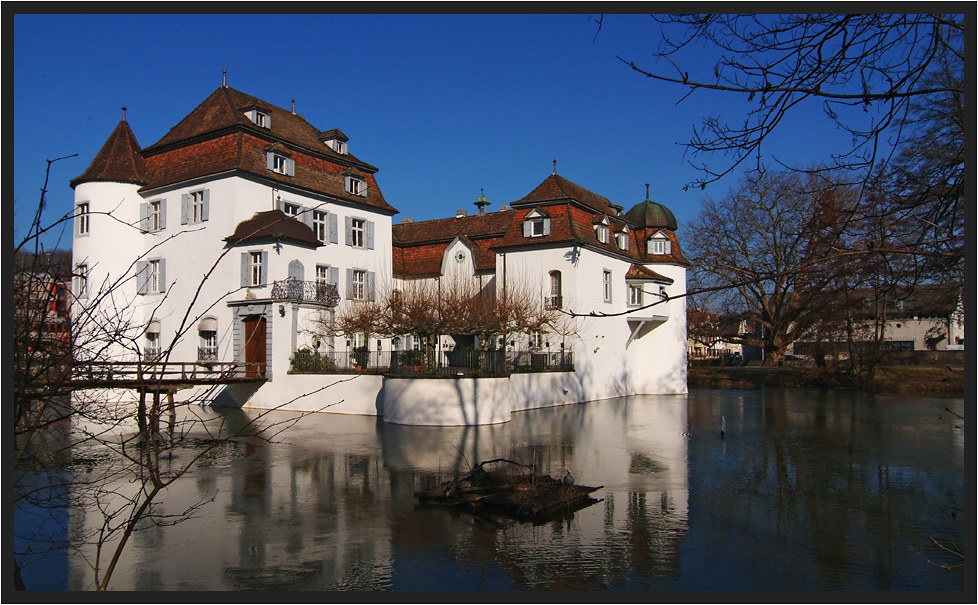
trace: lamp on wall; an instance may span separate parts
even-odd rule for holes
[[[281,317],[284,317],[285,315],[285,306],[280,304],[278,310]]]

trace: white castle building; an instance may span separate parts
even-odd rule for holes
[[[376,415],[394,423],[440,425],[490,424],[508,421],[515,411],[636,394],[681,394],[686,392],[685,262],[676,237],[677,221],[666,207],[647,199],[623,213],[624,208],[553,173],[523,198],[489,213],[485,196],[475,201],[479,212],[438,220],[392,224],[397,210],[386,201],[374,176],[378,169],[354,156],[341,130],[320,131],[297,114],[222,85],[156,143],[141,149],[124,117],[85,172],[71,182],[75,195],[73,319],[85,336],[77,356],[92,360],[194,362],[203,368],[240,362],[254,382],[184,389],[176,396],[215,404]],[[498,334],[484,342],[471,337],[444,335],[424,344],[412,335],[336,334],[322,329],[349,305],[374,298],[381,289],[465,275],[500,293],[519,282],[539,291],[541,304],[563,312],[565,328],[558,333]],[[453,353],[463,348],[504,350],[506,362],[489,375],[453,367]],[[393,371],[398,353],[434,345],[441,376],[420,376]],[[314,373],[295,364],[302,352],[331,360],[329,367]]]

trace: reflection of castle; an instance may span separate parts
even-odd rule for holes
[[[485,212],[489,200],[478,197],[478,215],[392,225],[395,209],[386,201],[375,179],[376,168],[352,155],[348,136],[336,129],[321,131],[296,114],[222,85],[155,144],[141,149],[124,117],[86,171],[71,182],[75,191],[74,292],[79,310],[95,307],[118,323],[126,344],[114,343],[114,357],[155,359],[167,353],[175,361],[259,363],[266,382],[253,391],[225,388],[217,401],[266,408],[292,401],[295,409],[320,409],[324,403],[301,398],[325,385],[323,375],[291,373],[296,353],[329,355],[328,371],[352,373],[372,357],[415,348],[410,333],[388,338],[361,332],[336,337],[316,328],[350,305],[375,300],[381,287],[438,282],[459,276],[477,280],[499,298],[521,286],[531,289],[539,307],[582,314],[558,330],[498,334],[481,343],[474,337],[438,338],[439,363],[456,363],[448,352],[464,345],[483,350],[503,348],[510,352],[503,378],[443,380],[392,379],[379,373],[330,390],[333,413],[382,415],[388,422],[412,424],[487,424],[509,421],[512,411],[633,394],[685,393],[685,260],[680,252],[675,218],[666,207],[647,198],[625,213],[623,208],[553,172],[524,197],[495,212]],[[86,339],[119,340],[119,330],[92,325]]]

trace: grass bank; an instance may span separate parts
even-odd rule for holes
[[[818,368],[808,363],[789,363],[782,367],[767,367],[756,365],[711,366],[707,365],[694,365],[689,368],[688,379],[688,388],[717,389],[743,389],[769,386],[782,387],[810,387],[843,388],[886,394],[900,394],[927,397],[964,397],[964,367],[952,367],[895,365],[880,367],[872,380],[823,368]]]

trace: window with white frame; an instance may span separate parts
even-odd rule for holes
[[[629,285],[629,299],[628,304],[631,306],[642,306],[644,303],[644,293],[642,285]]]
[[[209,190],[205,189],[191,192],[181,195],[181,224],[195,224],[207,221],[209,220]]]
[[[607,226],[598,224],[595,228],[595,234],[598,242],[603,243],[609,243],[609,230]]]
[[[281,174],[290,176],[294,176],[295,172],[295,161],[283,153],[274,151],[267,151],[267,161],[266,166],[268,170]]]
[[[287,215],[293,218],[298,218],[302,210],[301,206],[297,204],[286,202],[282,204],[282,211]]]
[[[616,243],[618,248],[622,250],[628,250],[628,237],[627,233],[623,232],[616,233]]]
[[[329,271],[330,267],[327,265],[316,265],[316,282],[319,284],[329,284]]]
[[[205,221],[204,204],[204,191],[194,191],[189,194],[189,201],[190,205],[189,210],[190,213],[189,218],[192,223],[197,223]]]
[[[87,298],[89,293],[89,269],[88,264],[84,263],[76,265],[74,278],[75,282],[75,296],[78,298]]]
[[[539,349],[545,347],[544,336],[541,332],[532,332],[529,339],[530,347],[535,349]]]
[[[263,278],[266,268],[264,262],[264,255],[261,251],[250,252],[250,268],[249,272],[250,280],[250,285],[255,286],[263,285]]]
[[[604,270],[602,279],[603,293],[603,300],[606,302],[612,302],[612,272],[609,270]]]
[[[362,196],[366,196],[366,184],[362,179],[352,176],[345,176],[345,190],[352,195]]]
[[[137,262],[137,292],[142,295],[161,293],[165,292],[166,288],[165,267],[165,259],[158,258]]]
[[[270,120],[268,114],[258,110],[253,111],[253,120],[256,125],[265,128],[270,128]]]
[[[546,307],[552,309],[558,309],[562,308],[562,277],[560,271],[551,271],[549,275],[550,277],[550,295],[546,301]]]
[[[351,286],[351,297],[355,300],[366,300],[367,296],[367,271],[354,269],[352,274],[353,276],[353,280]]]
[[[366,221],[362,219],[355,219],[351,219],[351,239],[353,247],[365,247]]]
[[[331,143],[332,148],[335,152],[343,155],[347,154],[347,144],[344,142],[337,139],[333,139]]]
[[[83,202],[76,205],[76,211],[77,235],[88,235],[90,232],[90,206],[89,202]]]
[[[158,231],[164,229],[163,216],[163,210],[162,201],[157,201],[149,202],[148,211],[149,209],[148,224],[149,231]]]
[[[149,260],[148,271],[149,269],[148,278],[148,283],[149,291],[154,292],[161,292],[160,269],[160,259]]]
[[[281,174],[288,174],[287,166],[288,158],[277,154],[273,154],[273,161],[272,170]]]
[[[312,227],[316,237],[321,242],[326,243],[328,239],[328,216],[327,212],[314,210],[312,213]]]
[[[648,248],[647,250],[648,254],[657,255],[664,255],[671,254],[671,244],[668,238],[661,234],[657,234],[648,240]]]
[[[523,233],[524,237],[542,237],[550,234],[551,219],[539,210],[533,210],[525,216],[523,227]]]
[[[240,287],[247,288],[265,286],[268,282],[268,252],[259,250],[254,251],[241,252],[241,262]]]

